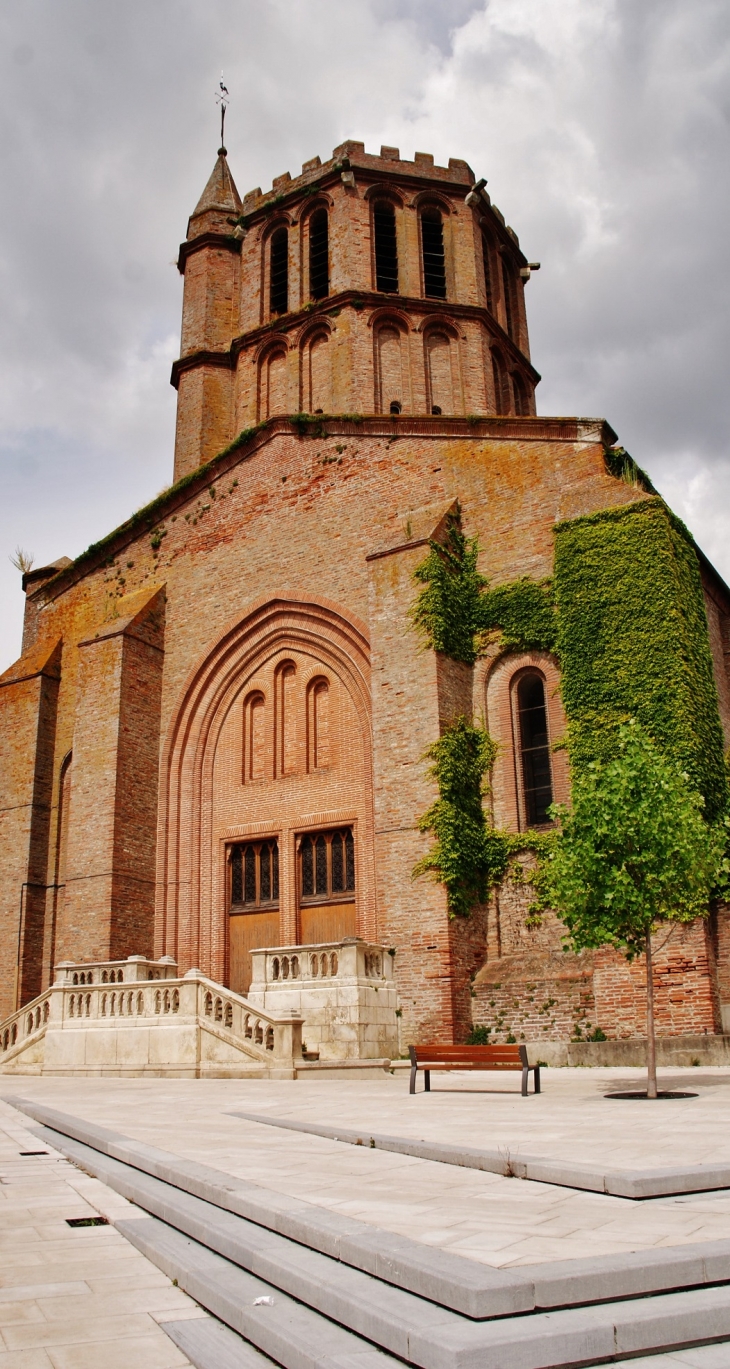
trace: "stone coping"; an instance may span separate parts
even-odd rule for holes
[[[100,1175],[108,1183],[113,1176],[100,1173],[108,1157],[109,1165],[135,1170],[356,1269],[475,1320],[496,1318],[707,1287],[730,1282],[730,1240],[699,1242],[672,1248],[634,1251],[618,1255],[556,1261],[501,1270],[388,1231],[180,1157],[34,1101],[15,1097],[4,1100],[43,1125],[43,1140],[63,1153],[76,1154],[86,1168],[99,1161]]]
[[[562,1161],[540,1156],[507,1156],[503,1150],[489,1150],[380,1134],[235,1110],[228,1114],[250,1122],[311,1134],[342,1143],[395,1152],[435,1162],[491,1172],[506,1176],[637,1200],[730,1189],[730,1166],[702,1164],[691,1166],[621,1170]]]

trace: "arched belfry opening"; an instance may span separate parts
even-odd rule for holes
[[[374,936],[377,929],[374,894],[371,743],[368,645],[362,628],[326,605],[276,600],[254,609],[216,644],[198,668],[173,722],[166,755],[165,805],[176,821],[165,823],[168,835],[157,920],[157,944],[184,965],[195,965],[243,994],[249,989],[253,948],[339,941],[346,935]]]

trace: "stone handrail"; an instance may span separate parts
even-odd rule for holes
[[[362,980],[379,982],[392,981],[394,953],[379,944],[366,942],[354,937],[331,943],[255,949],[251,951],[253,971],[251,991],[258,992],[287,981],[305,982],[309,983],[356,978]]]
[[[55,967],[55,983],[74,986],[103,984],[126,983],[172,979],[179,977],[177,964],[172,956],[163,956],[158,962],[139,955],[133,955],[124,960],[79,963],[67,961],[58,962]]]
[[[204,976],[197,970],[191,970],[183,978],[82,983],[57,983],[0,1024],[0,1061],[11,1048],[24,1046],[35,1033],[47,1028],[60,1030],[86,1026],[164,1025],[173,1022],[203,1020],[211,1031],[223,1038],[233,1038],[247,1054],[268,1064],[283,1064],[302,1059],[302,1019],[297,1014],[266,1011]]]
[[[24,1007],[9,1016],[0,1023],[0,1056],[17,1045],[25,1044],[35,1033],[44,1029],[50,1017],[53,988],[46,991]]]

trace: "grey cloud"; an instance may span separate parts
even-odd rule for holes
[[[159,489],[170,477],[175,420],[168,368],[178,346],[181,287],[173,262],[190,212],[211,169],[218,141],[214,91],[222,66],[232,95],[226,135],[231,167],[242,192],[355,135],[375,149],[383,142],[470,160],[515,228],[529,256],[544,263],[527,290],[534,362],[543,374],[540,410],[605,414],[725,574],[730,577],[727,421],[728,284],[724,259],[728,208],[728,111],[730,107],[730,14],[723,0],[488,0],[262,0],[256,5],[234,0],[129,0],[113,7],[90,0],[18,0],[0,10],[0,344],[3,381],[0,403],[0,651],[5,664],[18,654],[21,595],[7,556],[19,541],[35,550],[37,563],[82,550]]]

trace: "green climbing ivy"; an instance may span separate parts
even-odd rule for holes
[[[553,651],[556,647],[558,627],[551,579],[537,581],[524,577],[514,582],[486,590],[482,596],[478,612],[480,627],[479,652],[494,638],[495,630],[500,634],[502,647],[506,650],[530,651],[535,650]]]
[[[484,591],[488,582],[476,569],[479,550],[477,539],[467,540],[462,531],[459,505],[449,517],[443,543],[430,539],[428,556],[414,571],[415,579],[423,585],[410,613],[413,624],[422,633],[433,650],[470,665],[474,664],[478,653],[477,636],[482,626],[480,616]]]
[[[488,791],[487,776],[496,755],[496,745],[485,730],[474,726],[463,716],[458,716],[425,754],[432,762],[429,773],[437,781],[439,797],[419,821],[419,830],[432,832],[436,839],[432,848],[414,867],[413,877],[429,873],[446,887],[450,914],[467,916],[473,904],[485,901],[490,886],[503,877],[507,866],[507,855],[501,836],[486,826],[482,797]]]
[[[411,610],[412,623],[434,650],[471,665],[497,637],[506,651],[553,650],[560,660],[572,775],[579,779],[595,763],[615,755],[621,727],[635,717],[663,753],[682,768],[703,800],[703,813],[708,823],[722,822],[730,807],[728,779],[699,564],[691,535],[656,495],[556,525],[554,580],[535,581],[525,577],[492,589],[478,569],[479,541],[463,536],[458,506],[448,523],[444,544],[431,540],[428,555],[414,573],[422,587]],[[536,889],[535,914],[546,905],[543,872],[553,835],[533,832],[510,834],[488,828],[481,801],[496,748],[486,732],[472,726],[460,718],[428,752],[440,797],[421,820],[421,829],[434,832],[435,845],[413,873],[433,872],[447,887],[451,912],[463,914],[508,870],[512,856],[528,848],[537,852],[539,865],[530,878]],[[627,483],[640,484],[642,475],[624,452],[611,453]],[[730,853],[724,878],[730,888]],[[485,767],[475,776],[476,757]]]
[[[558,524],[555,531],[555,591],[559,626],[557,648],[562,670],[562,697],[568,722],[572,772],[582,774],[593,760],[604,760],[615,754],[620,726],[635,717],[660,749],[689,774],[692,785],[703,797],[706,820],[715,822],[727,809],[728,789],[723,754],[723,740],[698,558],[690,535],[658,496]]]

